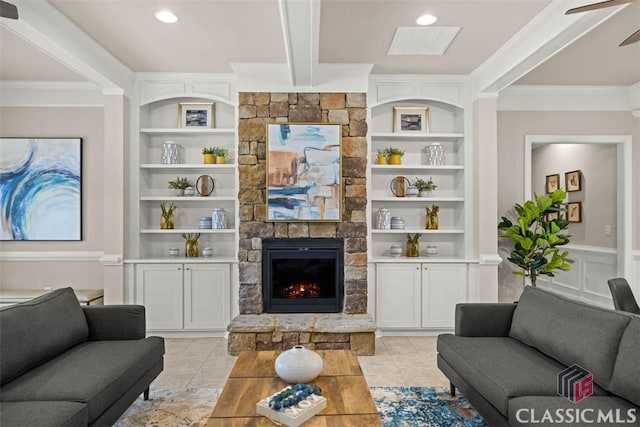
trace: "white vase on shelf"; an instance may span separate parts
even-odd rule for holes
[[[289,383],[307,383],[314,380],[321,372],[323,368],[323,362],[321,356],[317,353],[307,349],[301,345],[297,345],[292,348],[282,353],[276,358],[275,365],[275,370],[280,378]]]

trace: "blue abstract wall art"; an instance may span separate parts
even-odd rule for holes
[[[0,138],[0,172],[1,240],[82,241],[82,201],[81,180],[82,138]]]
[[[267,172],[268,194],[268,221],[318,221],[337,222],[341,219],[341,126],[336,124],[269,124],[267,133],[268,141]]]

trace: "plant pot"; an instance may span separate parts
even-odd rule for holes
[[[418,193],[418,197],[428,197],[430,195],[430,191],[426,190],[420,190]]]
[[[168,216],[161,215],[160,226],[161,229],[174,229],[175,227],[175,216],[172,212],[172,214]]]
[[[402,164],[402,155],[398,154],[391,154],[389,157],[389,164],[395,165],[399,165]]]
[[[226,162],[226,157],[224,156],[217,156],[216,159],[216,164],[225,164]]]
[[[427,214],[426,217],[426,224],[425,228],[428,229],[437,230],[439,227],[439,220],[437,212],[436,214]]]
[[[180,196],[184,196],[184,189],[177,189],[173,188],[172,191],[174,195],[180,197]]]
[[[203,160],[204,164],[212,164],[216,163],[216,160],[214,154],[203,154]]]
[[[199,257],[199,245],[198,240],[186,240],[185,243],[185,251],[186,257]]]
[[[385,156],[377,156],[377,164],[387,164],[388,162],[387,157]]]

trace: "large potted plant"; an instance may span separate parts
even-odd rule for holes
[[[513,222],[504,216],[497,227],[504,233],[501,237],[511,239],[514,243],[514,247],[507,259],[523,271],[514,271],[515,274],[530,278],[532,287],[535,287],[538,276],[543,275],[554,277],[554,270],[568,271],[574,261],[567,258],[568,251],[560,252],[559,246],[566,245],[569,241],[570,235],[566,232],[569,222],[560,215],[565,209],[562,204],[566,196],[565,191],[559,189],[548,195],[534,195],[534,200],[526,201],[523,205],[515,204],[514,209],[518,216]]]

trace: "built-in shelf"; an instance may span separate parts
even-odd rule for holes
[[[190,134],[200,134],[204,135],[219,134],[235,134],[235,128],[143,128],[139,130],[143,134],[173,135]]]
[[[204,197],[200,196],[143,196],[139,199],[142,201],[177,201],[181,202],[185,201],[192,202],[200,202],[223,201],[235,201],[237,197],[227,196],[208,196]]]
[[[232,163],[218,164],[154,164],[140,164],[140,169],[153,169],[160,170],[164,169],[169,170],[185,170],[189,169],[206,170],[217,170],[234,171],[236,166]]]
[[[146,234],[175,234],[190,233],[213,234],[230,234],[235,233],[235,229],[230,228],[226,229],[199,229],[195,228],[191,229],[161,229],[141,229],[139,233]]]
[[[377,164],[374,164],[370,166],[372,170],[390,170],[398,171],[402,170],[407,171],[453,171],[464,170],[464,165],[432,165],[410,164],[393,165],[385,164],[381,165]]]
[[[413,133],[404,133],[382,132],[376,132],[371,134],[372,139],[373,138],[404,139],[414,139],[429,140],[452,139],[458,139],[464,137],[464,133],[431,133],[427,134]]]
[[[420,228],[406,228],[404,229],[373,229],[370,231],[374,234],[403,234],[407,233],[430,234],[461,234],[465,233],[463,229],[439,229],[435,230]]]
[[[375,196],[370,198],[372,202],[409,202],[418,203],[441,202],[464,202],[464,197],[390,197],[375,197]]]
[[[444,263],[454,263],[477,262],[477,260],[469,260],[460,258],[450,257],[430,256],[432,257],[410,257],[402,256],[398,257],[390,256],[377,256],[369,259],[369,262],[376,263],[435,263],[439,264]]]

